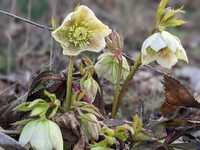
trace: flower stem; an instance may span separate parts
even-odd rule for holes
[[[124,95],[126,94],[129,83],[132,79],[137,71],[138,71],[141,65],[141,55],[140,53],[137,57],[133,66],[131,66],[130,72],[123,84],[121,90],[120,89],[119,94],[117,98],[115,106],[112,111],[112,116],[114,119],[116,115],[120,105],[122,101]]]
[[[118,97],[120,93],[121,86],[120,85],[120,81],[122,73],[122,61],[119,61],[119,69],[117,73],[117,81],[115,87],[115,93],[112,106],[112,116],[113,118],[115,113],[116,115],[116,112],[115,112],[117,108],[118,102]]]
[[[73,73],[74,57],[70,56],[69,57],[69,63],[67,69],[67,74],[66,89],[66,98],[64,104],[64,109],[68,110],[66,111],[70,110],[70,108],[72,104],[72,97],[71,99],[72,93],[72,87]]]

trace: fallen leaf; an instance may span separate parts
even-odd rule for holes
[[[174,112],[178,109],[182,107],[189,107],[196,108],[200,108],[200,106],[199,99],[195,99],[193,95],[190,93],[188,89],[177,80],[172,77],[168,76],[169,75],[164,75],[164,79],[165,95],[165,101],[162,106],[161,108],[161,112],[163,116],[166,116],[173,112]]]

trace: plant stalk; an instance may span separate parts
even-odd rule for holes
[[[141,65],[141,55],[140,53],[137,57],[133,66],[131,66],[130,72],[123,84],[121,90],[120,89],[119,94],[116,101],[117,101],[115,105],[116,105],[114,109],[113,107],[112,116],[114,119],[118,111],[119,107],[120,106],[124,96],[126,94],[129,83],[132,79],[137,71],[138,71]]]
[[[122,72],[122,61],[119,61],[119,69],[117,75],[117,81],[115,87],[115,93],[112,106],[112,115],[111,113],[112,117],[113,118],[114,118],[116,113],[118,101],[118,97],[120,93],[120,89],[121,89],[120,83]]]
[[[69,58],[69,63],[67,69],[67,74],[66,89],[66,97],[64,103],[64,110],[65,108],[68,112],[70,110],[72,103],[72,87],[73,73],[74,61],[74,57],[72,56],[67,57]]]

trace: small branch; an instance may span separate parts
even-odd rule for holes
[[[117,107],[118,103],[118,97],[120,94],[120,87],[121,89],[120,82],[122,74],[122,61],[124,60],[120,60],[119,63],[119,70],[117,74],[117,82],[115,86],[115,93],[112,106],[112,118],[114,118],[117,112],[117,109],[118,105]]]
[[[66,68],[67,74],[66,89],[66,98],[64,102],[64,109],[68,109],[66,110],[69,111],[71,107],[72,103],[72,97],[71,99],[72,93],[72,87],[73,75],[74,61],[74,57],[72,56],[67,57],[69,58],[69,63],[67,69]]]
[[[116,116],[116,114],[121,104],[123,98],[127,91],[127,90],[129,83],[132,79],[135,74],[139,69],[139,68],[141,65],[141,54],[139,54],[135,61],[134,65],[132,66],[129,74],[123,84],[118,96],[118,102],[117,100],[118,104],[117,102],[116,106],[115,110],[116,109],[112,115],[112,116]]]
[[[30,24],[42,29],[45,29],[51,31],[53,30],[53,28],[43,25],[37,23],[25,18],[20,17],[16,15],[3,10],[0,10],[0,13],[14,18],[18,19],[22,21]]]

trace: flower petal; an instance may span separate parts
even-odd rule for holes
[[[65,32],[63,32],[63,30],[67,30],[69,27],[71,22],[70,21],[72,17],[73,13],[71,13],[68,15],[67,16],[64,20],[60,27],[59,27],[52,32],[51,34],[54,39],[58,42],[64,44],[66,47],[68,44],[67,40],[65,40]]]
[[[187,55],[184,49],[179,49],[176,51],[176,55],[178,59],[183,60],[188,63],[189,62],[188,59]]]
[[[71,48],[63,44],[60,45],[63,47],[63,55],[77,56],[78,55],[82,52],[85,51],[95,52],[98,53],[103,49],[105,48],[106,44],[105,39],[103,38],[95,38],[94,40],[93,38],[89,45],[87,45],[87,47],[79,49]]]
[[[107,25],[103,24],[95,15],[92,10],[87,7],[87,6],[82,5],[80,6],[79,6],[77,10],[75,12],[76,23],[84,22],[84,19],[87,24],[90,30],[91,31],[92,31],[95,36],[105,37],[109,35],[112,32]]]
[[[147,48],[146,52],[148,53],[146,54],[142,54],[141,61],[142,61],[142,65],[146,65],[156,60],[158,54],[159,53],[155,51],[151,48]]]
[[[168,48],[174,53],[175,53],[178,47],[178,43],[179,44],[177,40],[177,37],[166,31],[162,31],[161,33],[162,37],[165,41],[167,45]]]
[[[49,120],[48,123],[49,128],[48,128],[49,130],[51,142],[53,145],[53,149],[58,150],[63,150],[63,140],[61,131],[58,125],[52,121]]]
[[[130,71],[130,68],[127,60],[123,55],[122,57],[122,61],[123,61],[122,65],[123,69],[122,78],[124,81],[128,75]]]
[[[105,48],[106,44],[104,37],[97,37],[93,38],[90,42],[90,43],[85,49],[85,50],[93,52],[97,52],[97,53],[101,51],[101,50]]]
[[[164,56],[160,55],[159,56],[158,54],[156,59],[158,63],[159,64],[164,67],[169,69],[173,68],[171,67],[174,66],[177,62],[178,60],[175,54],[171,52],[172,53],[167,53],[169,54]]]
[[[80,49],[70,48],[68,47],[63,44],[61,44],[61,45],[63,49],[63,55],[73,56],[77,56],[78,55],[83,51],[85,51]]]
[[[143,54],[147,54],[147,50],[146,52],[147,48],[151,47],[149,48],[151,48],[155,51],[157,52],[162,49],[166,47],[167,46],[165,42],[161,36],[161,34],[159,33],[155,33],[152,35],[143,42],[142,48],[142,52]]]
[[[177,38],[178,46],[178,48],[176,52],[176,55],[178,59],[183,60],[188,63],[189,62],[188,59],[186,52],[182,45],[180,40]]]
[[[26,125],[23,129],[20,135],[19,142],[22,146],[25,146],[31,139],[31,138],[35,132],[36,126],[38,121],[34,120],[35,121],[31,121],[28,123]]]
[[[52,150],[53,148],[53,146],[49,137],[48,121],[46,120],[41,120],[37,123],[36,128],[36,129],[32,137],[30,142],[32,147],[38,150]]]
[[[95,15],[92,10],[88,8],[88,7],[84,5],[81,5],[77,7],[74,12],[73,17],[75,20],[75,24],[79,24],[80,23],[84,20],[88,20],[87,21],[94,18],[95,16]]]

